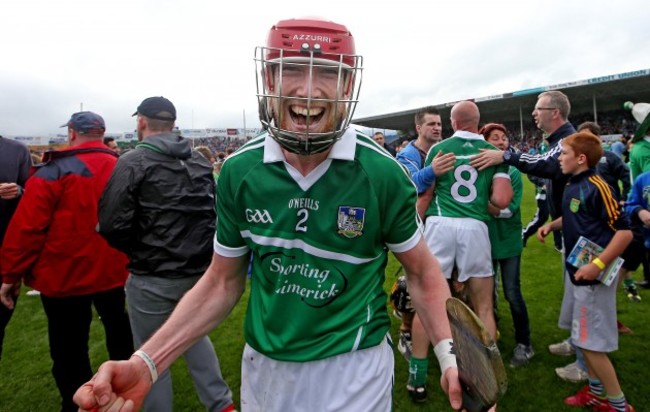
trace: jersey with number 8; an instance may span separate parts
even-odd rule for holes
[[[433,159],[438,152],[447,153],[453,152],[456,156],[456,161],[454,169],[447,173],[437,177],[434,196],[426,212],[426,216],[461,217],[470,217],[484,222],[488,220],[487,206],[489,202],[492,179],[496,176],[508,178],[508,166],[503,164],[489,168],[480,172],[475,168],[469,165],[472,156],[480,153],[480,149],[497,149],[492,145],[486,142],[480,135],[466,132],[456,132],[453,136],[433,146],[426,157],[425,165],[430,166]]]

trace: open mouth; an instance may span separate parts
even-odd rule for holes
[[[289,108],[289,113],[293,123],[299,126],[312,126],[316,124],[323,118],[325,111],[325,107],[311,107],[309,110],[306,106],[292,105]]]

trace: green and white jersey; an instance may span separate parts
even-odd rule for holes
[[[472,133],[464,131],[456,131],[454,135],[433,146],[428,153],[425,163],[425,167],[430,165],[437,152],[447,153],[452,152],[456,155],[456,161],[454,169],[436,178],[434,196],[426,213],[427,216],[459,217],[469,217],[485,222],[489,219],[487,207],[490,196],[492,181],[494,177],[503,177],[508,178],[508,166],[504,164],[488,168],[480,172],[475,168],[469,165],[472,156],[480,153],[479,149],[497,149],[491,144],[486,142],[482,135]]]
[[[521,255],[523,249],[522,236],[522,232],[521,213],[520,209],[523,192],[523,185],[521,177],[521,172],[513,166],[509,166],[509,172],[513,193],[513,198],[507,208],[503,210],[498,218],[491,216],[488,222],[488,227],[491,246],[492,259],[503,259]]]
[[[407,170],[370,138],[349,128],[341,139],[335,143],[327,159],[307,176],[303,176],[286,162],[279,145],[265,134],[249,142],[226,160],[219,178],[217,210],[218,214],[215,253],[229,257],[237,257],[253,251],[251,289],[245,324],[245,337],[248,344],[256,350],[276,360],[304,362],[321,359],[378,345],[385,337],[390,325],[386,307],[387,297],[383,288],[387,251],[402,252],[412,249],[421,238],[421,226],[416,211],[416,191]]]

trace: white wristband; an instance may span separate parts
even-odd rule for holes
[[[156,382],[158,378],[158,374],[156,366],[154,362],[149,356],[148,354],[141,350],[134,352],[132,356],[136,356],[142,359],[148,368],[151,376],[152,384],[152,385]]]
[[[451,367],[457,368],[457,363],[453,348],[453,343],[452,339],[443,339],[437,343],[434,348],[434,352],[439,362],[442,374],[447,369]]]

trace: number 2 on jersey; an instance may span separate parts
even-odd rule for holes
[[[306,232],[307,230],[306,222],[308,218],[309,214],[308,210],[304,208],[297,211],[297,215],[299,219],[295,227],[295,231],[300,232]]]

